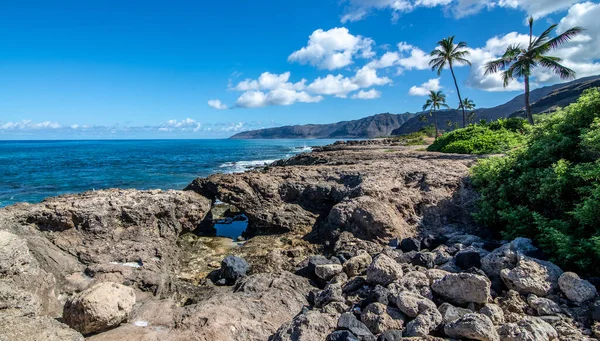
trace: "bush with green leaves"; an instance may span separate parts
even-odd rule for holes
[[[472,170],[473,184],[481,195],[475,217],[478,222],[507,239],[522,236],[532,238],[558,264],[564,268],[582,272],[587,275],[600,275],[600,188],[600,89],[591,89],[584,92],[577,102],[544,118],[534,127],[525,146],[504,157],[495,157],[480,161]]]
[[[465,128],[446,133],[437,139],[428,149],[430,151],[435,151],[447,153],[472,154],[484,154],[503,153],[522,145],[525,141],[527,135],[530,130],[530,127],[523,118],[511,118],[509,119],[500,119],[489,124],[483,123],[471,125]]]

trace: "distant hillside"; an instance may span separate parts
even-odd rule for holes
[[[383,136],[398,135],[414,132],[427,125],[431,124],[432,120],[427,113],[414,113],[394,114],[386,113],[367,117],[362,119],[328,124],[314,124],[287,126],[242,132],[230,137],[234,139],[253,139],[330,138],[334,139],[353,138],[371,138]],[[552,111],[559,107],[564,107],[576,101],[584,90],[591,87],[600,87],[600,76],[593,76],[566,83],[549,86],[533,90],[530,95],[534,114]],[[508,102],[492,108],[477,108],[475,121],[483,119],[490,121],[513,116],[519,116],[524,114],[524,94],[521,94]],[[462,114],[460,110],[453,109],[438,112],[438,124],[441,130],[445,130],[447,121],[462,123]],[[425,123],[419,118],[423,115],[427,115],[428,119]]]
[[[392,131],[400,127],[406,122],[416,116],[410,113],[400,114],[394,114],[386,113],[367,117],[359,120],[347,121],[329,124],[313,124],[289,126],[248,131],[239,133],[231,137],[233,139],[251,139],[306,138],[371,138],[391,135]]]
[[[589,87],[600,87],[600,76],[592,76],[565,83],[544,87],[531,91],[530,95],[530,99],[532,103],[532,110],[534,114],[543,113],[555,110],[559,107],[564,107],[576,101],[583,91]],[[491,108],[476,109],[476,121],[483,119],[490,121],[514,116],[520,116],[524,115],[524,93],[504,104]],[[419,119],[420,113],[400,127],[392,132],[392,135],[398,135],[410,133],[418,130],[424,126],[431,124],[433,118],[429,118],[427,122],[423,122]],[[444,129],[448,120],[462,124],[462,111],[458,110],[447,110],[438,112],[438,123],[441,129]]]

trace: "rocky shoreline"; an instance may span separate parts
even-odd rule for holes
[[[39,204],[19,204],[0,209],[0,340],[341,340],[479,340],[483,341],[592,340],[600,337],[600,305],[594,280],[561,269],[544,259],[543,253],[528,240],[495,241],[487,231],[480,231],[469,216],[477,196],[468,183],[468,170],[477,160],[472,156],[431,153],[397,145],[392,139],[334,144],[279,162],[263,169],[237,174],[217,174],[194,181],[183,191],[106,190],[49,198]],[[205,234],[224,213],[214,203],[222,201],[248,218],[248,240],[239,247],[229,240]]]

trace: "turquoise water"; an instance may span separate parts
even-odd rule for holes
[[[307,147],[331,144],[334,140],[225,140],[166,140],[54,141],[0,141],[0,207],[19,202],[39,202],[47,197],[96,189],[117,188],[160,189],[182,189],[196,177],[204,177],[217,172],[238,172],[311,149]]]

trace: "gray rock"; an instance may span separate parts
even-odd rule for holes
[[[372,260],[371,256],[365,252],[351,258],[344,264],[343,268],[346,273],[349,277],[353,277],[363,275],[370,264],[371,264]]]
[[[368,295],[364,302],[368,302],[381,303],[385,305],[388,305],[391,293],[391,291],[384,287],[380,285],[376,285],[373,289],[369,291]],[[390,286],[394,285],[394,283],[393,282]]]
[[[133,289],[120,284],[108,282],[104,282],[95,285],[67,300],[64,307],[63,314],[63,318],[66,324],[85,335],[90,333],[99,332],[118,326],[122,322],[126,321],[131,313],[136,300],[135,294]]]
[[[498,305],[489,303],[480,309],[479,313],[485,315],[492,321],[494,325],[501,325],[505,323],[504,313],[503,311]]]
[[[406,238],[401,241],[400,246],[401,250],[404,252],[416,251],[420,251],[421,249],[421,244],[420,240],[416,238],[410,237],[411,238]]]
[[[0,341],[84,341],[84,337],[78,332],[59,322],[55,318],[37,316],[39,317],[6,317],[0,318]]]
[[[442,316],[443,323],[447,324],[455,321],[459,319],[468,314],[472,314],[473,312],[472,310],[458,307],[455,307],[448,303],[444,303],[437,307]]]
[[[338,274],[342,272],[342,266],[338,264],[325,264],[323,265],[317,265],[315,268],[315,274],[320,278],[327,281],[331,279]]]
[[[600,322],[600,300],[596,300],[592,307],[592,319],[595,321]]]
[[[343,293],[347,294],[352,293],[364,287],[367,283],[366,279],[363,277],[356,277],[351,279],[343,285]]]
[[[581,279],[578,275],[572,272],[565,272],[559,277],[558,282],[559,286],[561,290],[569,300],[573,301],[577,303],[582,303],[589,300],[593,299],[596,295],[597,292],[595,286],[590,283],[589,281]]]
[[[402,335],[402,330],[388,330],[379,335],[377,341],[401,341],[403,340]]]
[[[549,262],[540,260],[533,258],[524,256],[520,256],[516,266],[512,269],[503,269],[501,272],[501,277],[504,282],[509,288],[517,291],[523,294],[534,294],[538,296],[545,296],[555,291],[558,287],[558,279],[563,273],[559,267]]]
[[[433,296],[431,291],[429,279],[426,274],[418,271],[412,271],[404,274],[404,276],[396,283],[390,284],[390,290],[393,285],[398,293],[401,290],[407,290],[418,294],[432,300]]]
[[[460,251],[454,256],[455,264],[459,267],[463,269],[468,269],[472,267],[481,268],[481,256],[480,251],[474,248],[468,248]]]
[[[329,334],[335,330],[337,320],[336,315],[328,314],[324,314],[314,310],[312,310],[302,314],[297,315],[292,321],[283,324],[269,340],[272,341],[301,341],[324,340]]]
[[[539,318],[527,316],[522,316],[517,323],[508,323],[499,327],[497,330],[501,340],[504,341],[550,341],[559,337],[555,329],[549,324]]]
[[[400,310],[403,313],[410,317],[415,317],[420,314],[428,310],[437,310],[435,303],[428,299],[422,296],[412,292],[408,291],[403,291],[394,296],[394,298],[396,305]]]
[[[42,310],[42,302],[38,295],[28,291],[22,290],[5,282],[0,282],[0,313],[3,317],[12,316],[31,316],[39,314]]]
[[[427,268],[427,269],[432,268],[435,266],[435,256],[433,253],[429,252],[418,252],[411,260],[411,264],[417,266],[421,266]]]
[[[483,341],[499,341],[500,339],[493,323],[486,315],[474,313],[467,314],[453,322],[445,325],[444,331],[447,336],[454,338],[465,338]]]
[[[442,319],[441,315],[437,309],[430,309],[420,314],[414,319],[407,324],[405,334],[409,337],[424,337],[430,334],[430,332],[436,329],[442,323]]]
[[[250,267],[248,263],[242,258],[233,255],[229,255],[222,260],[221,265],[221,276],[226,279],[232,281],[236,281],[238,278],[246,276],[247,273]]]
[[[482,258],[481,261],[482,265],[481,268],[489,277],[499,277],[502,270],[505,269],[513,269],[517,264],[519,254],[523,255],[538,249],[532,245],[531,239],[521,238],[517,238],[511,242],[503,245]]]
[[[342,330],[340,331],[336,331],[332,333],[327,337],[326,341],[359,341],[359,340],[355,335],[350,332],[346,330]],[[312,339],[315,340],[317,339]]]
[[[361,320],[369,329],[374,334],[379,334],[387,330],[394,329],[403,329],[406,318],[398,309],[379,303],[371,303],[361,312]]]
[[[527,301],[531,308],[535,311],[538,316],[550,315],[554,315],[558,313],[562,312],[562,310],[558,304],[553,301],[549,299],[537,296],[533,294],[531,294],[527,297]]]
[[[361,341],[375,341],[376,337],[373,335],[365,324],[357,319],[352,313],[345,313],[340,316],[337,325],[338,329],[342,329],[350,331],[353,334]]]
[[[477,275],[465,273],[460,273],[458,274],[449,274],[439,280],[434,281],[432,285],[432,290],[446,299],[451,302],[460,305],[471,303],[485,304],[491,299],[490,288],[491,283],[488,278]]]
[[[374,284],[378,284],[386,286],[395,281],[399,279],[403,276],[403,272],[401,266],[393,259],[383,254],[380,254],[374,258],[374,259],[367,269],[367,282]]]
[[[317,309],[323,307],[329,303],[334,302],[343,302],[344,300],[342,293],[342,288],[340,284],[328,284],[324,289],[318,293],[314,299],[314,305]]]

